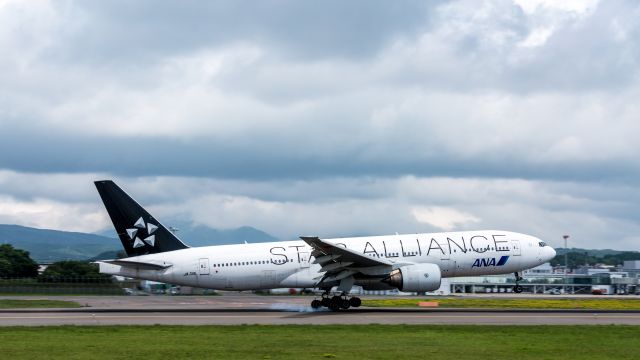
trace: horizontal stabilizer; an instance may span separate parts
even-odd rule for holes
[[[141,270],[163,270],[168,268],[172,266],[172,264],[161,264],[163,265],[158,264],[143,262],[136,261],[120,260],[103,260],[99,262],[101,262],[120,266],[130,268]]]

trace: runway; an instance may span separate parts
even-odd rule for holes
[[[173,325],[228,325],[251,324],[289,324],[312,325],[341,324],[450,324],[483,325],[594,325],[617,324],[640,325],[640,313],[583,313],[561,312],[546,313],[534,312],[497,312],[403,311],[380,309],[357,309],[348,311],[334,312],[324,311],[304,312],[245,310],[195,311],[160,311],[140,312],[130,311],[104,312],[80,311],[48,312],[0,312],[0,326],[82,325],[152,325],[156,324]]]
[[[640,325],[640,312],[630,312],[570,310],[566,311],[447,309],[435,309],[361,308],[335,312],[326,310],[314,311],[308,305],[311,298],[307,296],[282,296],[228,295],[222,296],[149,296],[145,297],[107,296],[68,296],[36,297],[76,301],[86,307],[75,309],[44,309],[0,310],[0,326],[100,325],[226,325],[249,324],[298,324],[302,325],[351,324],[455,324],[478,325],[596,325],[615,324]]]

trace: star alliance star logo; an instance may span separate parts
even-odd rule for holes
[[[154,233],[158,228],[158,226],[151,223],[145,223],[142,217],[140,217],[133,226],[133,228],[126,229],[127,233],[129,237],[133,242],[133,248],[143,247],[146,245],[153,247],[155,246],[155,237]],[[142,233],[146,232],[146,237],[142,238]]]

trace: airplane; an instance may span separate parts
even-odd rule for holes
[[[394,290],[422,293],[434,291],[441,287],[441,278],[505,274],[513,273],[515,277],[514,293],[522,293],[522,272],[551,260],[556,254],[554,249],[536,237],[514,232],[491,230],[322,239],[316,236],[300,236],[300,240],[198,247],[189,247],[111,180],[101,180],[94,183],[126,252],[127,258],[99,261],[100,272],[110,274],[180,285],[220,290],[254,290],[280,288],[312,288],[322,290],[322,295],[311,302],[313,309],[325,307],[335,311],[361,306],[361,298],[348,295],[354,284],[366,290]]]

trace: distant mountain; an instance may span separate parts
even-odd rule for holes
[[[99,254],[88,259],[90,261],[96,261],[103,260],[116,259],[126,257],[126,253],[122,250],[109,250],[111,251],[106,251]]]
[[[108,259],[117,257],[117,252],[123,249],[113,229],[99,234],[94,234],[43,229],[39,229],[14,225],[0,225],[0,244],[8,243],[17,248],[29,251],[33,259],[39,262],[52,262],[62,260]],[[220,230],[201,225],[194,226],[186,222],[176,222],[171,225],[180,229],[177,234],[188,246],[204,246],[226,244],[238,244],[246,241],[250,243],[276,241],[274,237],[260,230],[247,226],[234,229]]]
[[[44,262],[64,260],[81,260],[88,259],[98,254],[103,252],[120,248],[121,246],[118,240],[111,238],[94,234],[43,229],[39,229],[14,225],[6,225],[0,224],[0,244],[11,244],[16,248],[29,251],[31,258],[39,262]]]

